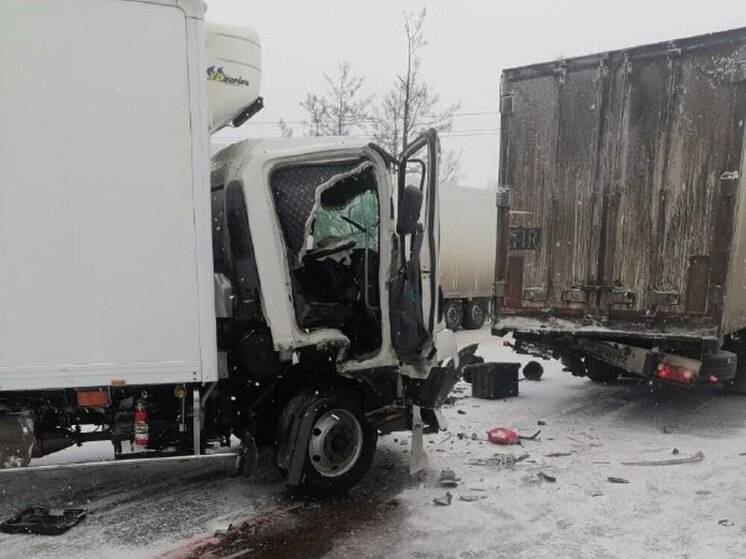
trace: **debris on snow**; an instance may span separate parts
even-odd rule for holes
[[[694,455],[687,457],[672,459],[662,460],[640,461],[622,462],[623,465],[628,466],[662,466],[686,464],[697,463],[704,460],[704,453],[700,451]]]
[[[610,483],[619,484],[630,484],[629,480],[625,479],[625,478],[609,476],[607,479]]]
[[[546,481],[550,483],[555,483],[557,480],[557,478],[546,473],[542,471],[537,474],[537,477],[544,481]]]
[[[492,444],[507,445],[516,444],[519,440],[519,434],[510,429],[501,427],[496,427],[487,432],[489,442],[494,443]]]
[[[434,504],[437,506],[447,506],[451,505],[452,500],[453,496],[450,492],[446,492],[444,496],[433,499]]]
[[[439,482],[441,486],[446,487],[456,487],[459,485],[460,479],[456,477],[456,475],[454,471],[450,469],[442,470],[439,478]]]
[[[523,374],[526,380],[536,381],[540,381],[543,375],[544,369],[540,363],[536,361],[531,361],[525,365],[523,369]]]
[[[541,434],[541,430],[537,431],[537,432],[530,436],[520,436],[518,437],[522,440],[537,440],[538,436]]]
[[[487,496],[483,495],[461,495],[459,498],[461,501],[469,503],[487,499]]]
[[[501,468],[511,468],[517,464],[529,458],[528,454],[521,455],[517,457],[511,454],[494,454],[492,457],[484,459],[476,459],[468,461],[467,465],[493,466]]]
[[[718,524],[721,526],[727,527],[731,527],[735,525],[736,524],[732,521],[728,519],[722,519],[718,521]]]
[[[544,455],[548,458],[563,457],[573,456],[573,452],[569,451],[571,452],[555,452]]]

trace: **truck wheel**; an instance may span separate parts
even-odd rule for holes
[[[350,489],[362,479],[369,469],[375,453],[378,434],[376,428],[365,420],[361,408],[341,390],[330,389],[321,391],[312,398],[304,397],[306,404],[301,407],[305,410],[313,410],[321,400],[325,402],[316,410],[307,447],[304,451],[305,457],[302,480],[298,490],[313,495],[326,495],[344,492]],[[281,418],[280,425],[287,424],[287,418]],[[286,410],[291,407],[296,408],[291,400]]]
[[[463,316],[463,306],[460,300],[447,300],[444,311],[444,315],[446,326],[449,330],[455,331],[461,328]]]
[[[620,371],[612,366],[601,361],[587,356],[585,361],[586,375],[591,381],[606,384],[615,382],[620,375]]]
[[[465,329],[474,330],[480,329],[483,325],[485,320],[485,309],[478,301],[472,300],[465,304],[465,312],[463,321]]]

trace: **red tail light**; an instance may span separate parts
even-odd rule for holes
[[[655,376],[661,379],[686,384],[691,384],[695,378],[695,372],[689,369],[672,365],[664,362],[659,364],[655,374]]]

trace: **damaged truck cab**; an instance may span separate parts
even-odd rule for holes
[[[269,432],[279,445],[278,465],[289,473],[289,483],[326,486],[353,483],[370,463],[378,432],[410,427],[418,422],[437,430],[436,411],[456,381],[455,362],[443,368],[436,365],[451,358],[455,346],[450,333],[441,323],[438,306],[437,134],[432,130],[415,141],[399,162],[376,146],[349,138],[316,138],[245,140],[221,150],[212,160],[213,247],[220,375],[243,386],[245,405],[257,411],[242,418],[245,436],[266,439]]]

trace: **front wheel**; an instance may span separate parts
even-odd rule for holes
[[[342,391],[332,389],[311,394],[303,393],[292,400],[284,410],[291,413],[298,408],[293,402],[299,398],[303,400],[305,410],[316,410],[307,447],[303,449],[305,456],[302,479],[299,489],[306,493],[317,495],[325,495],[339,493],[349,490],[363,478],[369,469],[375,453],[378,435],[375,427],[365,420],[361,408],[355,401]],[[282,417],[279,425],[292,423],[293,419]]]

